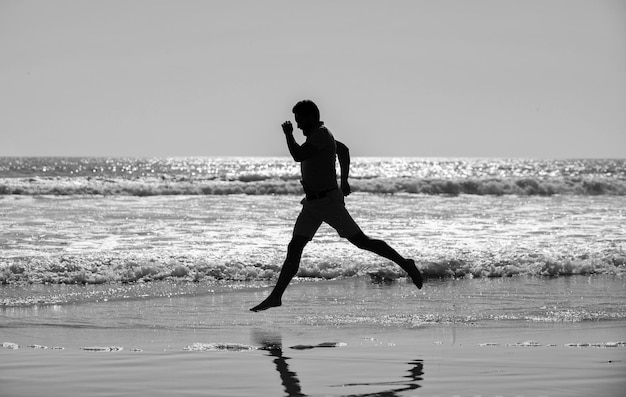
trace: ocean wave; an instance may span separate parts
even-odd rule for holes
[[[230,195],[235,194],[258,195],[302,195],[302,188],[296,176],[277,178],[261,174],[243,174],[234,179],[216,179],[156,177],[144,178],[59,177],[0,178],[0,195],[58,195],[150,196],[173,195]],[[433,179],[404,177],[378,178],[352,178],[350,182],[352,191],[376,194],[398,194],[402,193],[436,195],[514,195],[537,196],[564,195],[626,195],[626,180],[610,178],[590,177],[548,178],[488,178],[484,179],[470,178]]]
[[[462,194],[483,195],[524,195],[528,196],[572,195],[626,195],[626,181],[594,178],[593,179],[577,178],[553,179],[525,178],[512,178],[500,179],[496,178],[484,179],[424,179],[402,178],[388,178],[390,179],[359,181],[355,183],[355,191],[360,191],[372,193],[403,193],[456,195]]]
[[[236,261],[214,263],[195,256],[164,256],[144,257],[128,255],[116,256],[109,254],[89,254],[77,256],[57,256],[10,258],[0,260],[0,283],[7,285],[46,284],[127,284],[159,281],[204,282],[240,281],[245,282],[272,281],[278,277],[281,266],[273,263],[247,263]],[[550,277],[599,274],[622,276],[626,275],[626,253],[613,252],[570,258],[556,258],[537,254],[495,261],[491,260],[442,259],[434,261],[415,259],[425,278],[475,278],[529,276]],[[399,267],[391,263],[375,264],[346,260],[342,262],[303,261],[297,276],[303,278],[336,279],[350,277],[369,276],[374,282],[390,282],[407,276]],[[0,305],[12,305],[12,302],[0,300]],[[39,303],[35,301],[21,303]]]

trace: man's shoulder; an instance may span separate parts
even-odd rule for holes
[[[322,125],[309,135],[308,139],[311,140],[318,142],[333,141],[334,141],[334,138],[331,132],[328,128],[323,125]]]
[[[324,125],[322,125],[319,129],[323,134],[330,138],[334,139],[333,135],[329,129]]]

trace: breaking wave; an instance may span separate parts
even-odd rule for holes
[[[266,158],[245,157],[219,158],[0,158],[0,195],[119,195],[142,196],[171,195],[213,195],[236,194],[260,195],[273,194],[301,194],[299,164],[286,157]],[[350,174],[353,191],[390,194],[401,193],[457,195],[462,194],[487,195],[626,195],[626,160],[612,159],[535,160],[531,159],[442,159],[416,158],[356,158],[351,159]]]
[[[258,195],[295,195],[302,194],[302,189],[297,177],[278,179],[257,174],[251,175],[245,174],[234,180],[177,178],[161,177],[128,179],[120,178],[86,177],[42,177],[20,178],[0,178],[0,195],[58,195],[150,196],[173,195],[230,195],[235,194]],[[594,177],[577,177],[546,179],[529,177],[519,178],[489,178],[483,179],[473,178],[437,179],[402,177],[385,177],[383,178],[351,178],[350,182],[352,191],[379,194],[399,194],[403,193],[435,195],[519,195],[536,196],[565,195],[626,195],[626,180]]]
[[[163,256],[156,257],[111,256],[104,254],[77,256],[57,256],[13,258],[0,260],[0,283],[7,285],[44,284],[134,284],[160,281],[193,282],[266,282],[274,280],[278,276],[281,266],[273,263],[247,263],[234,261],[219,263],[212,263],[196,256]],[[479,258],[474,260],[445,258],[434,260],[417,260],[418,266],[426,278],[468,278],[530,276],[548,277],[601,274],[623,276],[626,272],[626,254],[615,252],[567,258],[555,258],[538,254],[512,258],[502,258],[497,261]],[[304,278],[336,279],[350,277],[368,276],[375,282],[389,282],[405,277],[405,273],[392,263],[367,263],[347,259],[343,262],[303,261],[297,277]],[[41,303],[36,301],[14,302],[0,299],[0,305],[31,304]]]

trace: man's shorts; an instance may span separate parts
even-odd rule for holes
[[[311,200],[304,199],[302,202],[303,207],[296,221],[294,228],[293,235],[303,236],[311,240],[316,233],[322,222],[325,222],[335,229],[341,237],[348,238],[352,237],[361,232],[361,230],[346,209],[345,204],[344,197],[340,189],[335,189],[322,198]]]

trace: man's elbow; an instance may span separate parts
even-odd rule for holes
[[[339,155],[349,156],[349,149],[345,144],[338,142],[336,147],[338,156]]]

